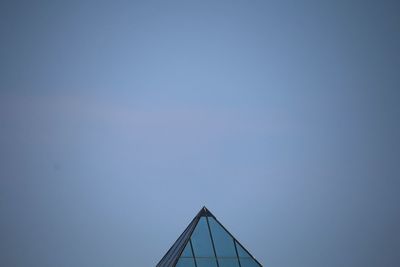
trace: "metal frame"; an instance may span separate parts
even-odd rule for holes
[[[262,264],[258,262],[250,252],[229,232],[209,210],[204,206],[193,219],[184,231],[174,243],[164,256],[156,266],[157,267],[175,267],[185,248],[189,242],[191,250],[193,257],[195,266],[197,267],[196,257],[194,251],[191,239],[192,234],[198,223],[201,217],[206,217],[206,221],[212,244],[213,250],[217,265],[219,267],[218,257],[216,253],[214,241],[214,238],[212,234],[208,218],[211,217],[228,233],[233,240],[236,256],[240,267],[242,266],[240,260],[238,252],[237,245],[238,243],[244,251],[258,264],[262,267]]]

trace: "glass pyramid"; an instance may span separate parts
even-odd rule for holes
[[[258,267],[262,266],[225,228],[205,206],[200,211],[157,265],[156,267]]]

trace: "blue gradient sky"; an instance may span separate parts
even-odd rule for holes
[[[0,265],[21,267],[154,266],[202,206],[206,205],[231,232],[266,266],[282,267],[339,266],[375,266],[400,267],[400,169],[400,106],[400,5],[394,1],[144,1],[0,1]]]

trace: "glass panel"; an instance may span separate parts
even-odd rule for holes
[[[237,258],[235,259],[224,259],[218,258],[219,267],[239,267],[239,263]]]
[[[248,257],[252,258],[251,257],[240,244],[236,242],[236,245],[239,257]]]
[[[207,222],[205,217],[201,217],[193,233],[191,239],[195,258],[196,257],[215,257],[209,232]]]
[[[214,218],[210,217],[209,218],[209,223],[213,240],[214,242],[217,257],[237,257],[234,245],[234,243],[233,239],[229,234]]]
[[[180,258],[177,263],[176,266],[177,267],[195,267],[194,259],[192,258]]]
[[[188,242],[183,252],[182,253],[181,257],[193,257],[192,252],[190,245],[190,242]]]
[[[196,258],[197,267],[217,267],[216,259],[214,258]]]
[[[262,267],[252,258],[240,258],[241,267]]]

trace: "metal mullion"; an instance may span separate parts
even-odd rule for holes
[[[237,258],[239,265],[239,267],[241,267],[241,264],[240,259],[238,253],[236,241],[233,239],[235,250]]]
[[[206,216],[206,219],[209,232],[212,244],[215,257],[217,265],[217,267],[219,267],[219,264],[215,248],[215,246],[213,238],[210,227],[209,222],[208,216]]]
[[[264,266],[260,263],[259,263],[257,259],[242,245],[229,231],[230,230],[227,230],[223,224],[219,222],[219,221],[214,215],[210,213],[211,215],[220,226],[234,239],[236,246],[236,241],[238,245],[240,245],[247,254],[251,256],[249,257],[252,258],[260,267]],[[240,260],[239,261],[240,263]]]
[[[189,241],[193,257],[194,263],[195,263],[195,267],[197,267],[196,256],[195,258],[194,250],[192,244],[191,238],[190,237]]]

